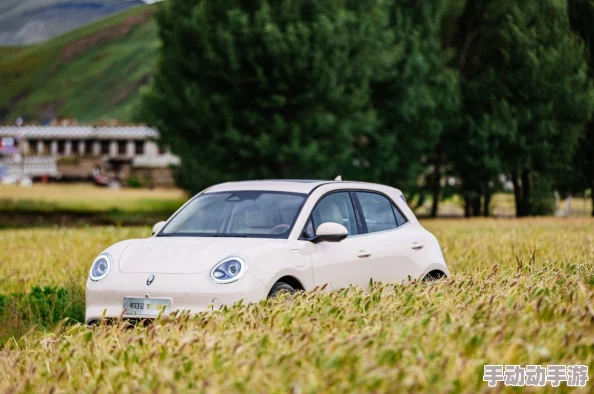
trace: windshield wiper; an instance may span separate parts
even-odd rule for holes
[[[213,234],[208,236],[213,237],[233,237],[248,238],[248,235],[229,234],[228,234]]]

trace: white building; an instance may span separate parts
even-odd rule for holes
[[[23,127],[0,127],[0,154],[11,175],[22,175],[31,177],[82,178],[98,180],[97,176],[100,171],[102,178],[126,182],[129,177],[143,178],[151,185],[159,185],[172,184],[170,166],[179,164],[179,158],[160,148],[156,141],[158,134],[156,130],[144,126],[104,127],[82,126],[25,126]]]

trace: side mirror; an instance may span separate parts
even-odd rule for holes
[[[327,222],[321,224],[316,231],[316,235],[312,241],[312,242],[317,243],[325,241],[328,242],[340,242],[348,236],[348,230],[344,226],[337,223],[331,222]]]
[[[154,225],[152,229],[152,235],[154,235],[161,231],[164,226],[165,226],[166,222],[167,221],[161,221]]]

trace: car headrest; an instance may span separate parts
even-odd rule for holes
[[[337,204],[333,201],[329,201],[319,208],[320,216],[322,223],[331,222],[342,224],[343,222],[343,218],[341,214],[340,210]]]
[[[245,222],[247,227],[252,228],[270,228],[276,225],[276,215],[274,211],[254,210],[249,210],[245,212]]]

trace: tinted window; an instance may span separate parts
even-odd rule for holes
[[[381,195],[373,193],[357,192],[357,196],[359,200],[366,225],[369,233],[390,230],[398,227],[392,204],[387,198]]]
[[[398,226],[401,226],[407,222],[407,220],[404,216],[396,206],[392,205],[393,211],[397,221]]]
[[[339,192],[325,196],[317,205],[312,214],[313,224],[313,228],[310,227],[309,231],[316,229],[321,223],[332,222],[343,225],[349,231],[349,235],[354,235],[358,233],[355,215],[351,199],[348,192]],[[308,231],[307,225],[305,231]]]
[[[239,191],[233,192],[203,194],[196,198],[179,212],[164,229],[161,235],[231,236],[241,236],[287,238],[290,230],[304,200],[304,195],[297,194],[251,191]]]

